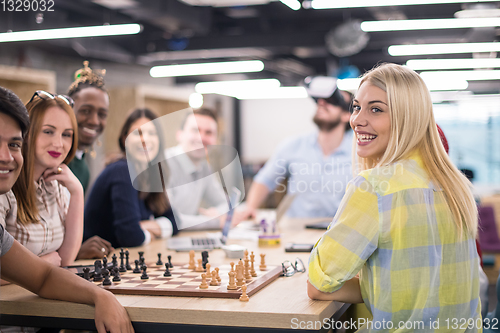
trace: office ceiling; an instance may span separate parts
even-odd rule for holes
[[[255,78],[277,78],[285,85],[295,85],[308,75],[325,74],[346,76],[361,73],[381,62],[394,62],[403,64],[411,57],[391,57],[387,51],[388,46],[396,44],[469,42],[487,42],[499,40],[499,29],[487,28],[368,33],[369,41],[357,31],[345,26],[348,22],[400,19],[453,18],[456,12],[481,6],[491,9],[500,9],[500,2],[481,4],[445,4],[318,10],[302,8],[296,12],[278,1],[253,0],[55,0],[54,12],[45,12],[43,16],[32,12],[10,12],[0,11],[0,32],[92,25],[127,23],[133,22],[143,24],[143,30],[140,34],[131,36],[87,38],[33,42],[18,42],[37,46],[51,52],[119,62],[141,64],[146,66],[203,62],[259,59],[265,62],[265,71],[258,73],[248,74],[224,75],[224,79]],[[480,81],[468,85],[471,90],[481,93],[499,93],[500,87],[497,81]],[[179,83],[218,80],[223,76],[180,77],[175,80]],[[471,58],[472,54],[441,56],[416,56],[410,58]],[[478,56],[497,58],[496,52]],[[340,26],[344,29],[337,37],[332,37]],[[338,56],[353,48],[352,55]]]

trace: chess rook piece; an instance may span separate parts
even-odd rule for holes
[[[120,251],[120,263],[119,272],[125,272],[127,271],[124,261],[125,254],[123,248]]]
[[[195,268],[195,272],[204,272],[205,270],[202,265],[202,259],[198,259],[198,266]]]
[[[210,284],[212,286],[218,286],[219,284],[217,278],[217,273],[214,269],[211,274],[212,278]]]
[[[202,281],[199,287],[201,289],[207,289],[208,287],[208,285],[206,279],[206,275],[205,273],[201,274],[202,280]]]
[[[142,268],[142,271],[141,280],[149,279],[149,277],[146,272],[147,271],[147,267],[148,266],[144,265],[140,268]]]
[[[242,260],[241,262],[241,258],[237,266],[236,267],[236,283],[238,287],[241,287],[243,284],[244,278],[244,274],[243,269],[244,271]]]
[[[114,276],[112,280],[113,282],[117,282],[121,281],[121,277],[119,272],[119,268],[117,267],[115,267],[114,270]]]
[[[133,273],[141,273],[141,268],[140,270],[139,263],[140,263],[139,260],[135,260],[134,263],[135,261],[135,267],[133,271]]]
[[[252,250],[250,257],[251,263],[250,273],[252,277],[257,277],[257,274],[254,267],[255,257]]]
[[[170,269],[171,268],[173,268],[173,264],[171,262],[172,257],[173,256],[169,255],[167,257]]]
[[[265,263],[265,254],[260,254],[261,258],[261,262],[259,267],[260,271],[266,271],[267,269],[267,267]]]
[[[161,259],[161,255],[163,254],[159,253],[156,255],[158,255],[158,259],[156,263],[156,265],[160,266],[164,264],[163,263]]]
[[[195,265],[195,251],[193,250],[192,249],[189,253],[189,264],[188,269],[194,270],[196,268]]]
[[[104,279],[105,280],[101,283],[105,286],[111,285],[112,283],[109,277],[110,277],[109,270],[107,268],[103,268],[102,272]]]
[[[126,262],[125,265],[126,270],[132,270],[132,268],[129,262],[129,256],[130,254],[128,250],[126,250],[125,253]]]
[[[238,288],[237,283],[236,285],[235,277],[236,273],[234,271],[231,271],[228,273],[229,277],[229,283],[227,287],[228,290],[237,290]]]
[[[246,293],[247,287],[244,283],[244,285],[242,285],[241,290],[242,288],[242,293],[239,299],[240,301],[244,302],[248,302],[249,300],[249,298],[247,294]]]
[[[86,267],[84,267],[83,270],[83,278],[87,280],[90,280],[90,268]]]
[[[217,275],[217,279],[220,284],[221,282],[221,278],[219,274],[219,268],[217,267],[216,266],[215,270],[217,274],[216,277]]]
[[[166,269],[163,275],[165,277],[171,277],[171,273],[169,269],[169,264],[167,263],[165,263],[165,267]]]

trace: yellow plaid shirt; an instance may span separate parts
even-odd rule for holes
[[[322,292],[335,292],[348,280],[360,272],[360,286],[363,299],[373,316],[373,321],[363,329],[373,332],[482,332],[479,296],[479,260],[474,239],[466,235],[460,240],[451,212],[446,203],[443,192],[431,183],[419,155],[415,154],[410,158],[388,166],[370,169],[363,172],[349,183],[344,197],[331,225],[312,251],[309,262],[309,282]]]

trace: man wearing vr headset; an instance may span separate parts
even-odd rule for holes
[[[286,188],[287,194],[297,194],[286,214],[290,217],[333,217],[343,196],[348,182],[352,177],[351,157],[352,147],[352,132],[349,127],[351,94],[347,92],[339,90],[336,85],[336,79],[331,77],[307,77],[305,81],[307,91],[317,104],[317,109],[313,120],[319,130],[288,139],[278,147],[275,153],[267,162],[255,177],[247,195],[246,207],[236,211],[233,220],[235,225],[245,219],[255,218],[256,210],[263,202],[269,193],[275,190],[279,192],[285,191],[284,179],[288,181]]]

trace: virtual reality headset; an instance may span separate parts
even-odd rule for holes
[[[306,77],[304,81],[305,87],[310,97],[314,99],[317,104],[319,99],[324,99],[326,102],[335,106],[338,106],[345,110],[351,109],[348,101],[347,103],[342,94],[339,90],[337,86],[337,79],[333,77],[319,76],[310,76]]]

